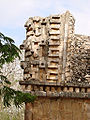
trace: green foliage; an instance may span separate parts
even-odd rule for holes
[[[14,40],[9,37],[4,36],[1,32],[0,35],[0,66],[1,68],[3,64],[13,62],[14,59],[18,57],[19,58],[20,58],[19,54],[20,52],[19,48],[14,45]]]
[[[0,90],[3,95],[3,102],[5,107],[7,107],[11,106],[11,102],[12,103],[17,107],[19,107],[25,102],[32,102],[33,103],[36,98],[36,96],[29,95],[31,94],[29,93],[24,93],[20,91],[17,91],[9,87],[5,86]]]
[[[3,75],[1,71],[0,72],[0,86],[1,84],[0,92],[0,96],[2,96],[4,105],[5,107],[9,107],[11,104],[12,103],[17,107],[19,107],[23,104],[21,103],[28,102],[33,102],[35,100],[36,96],[29,95],[31,94],[29,93],[24,93],[20,91],[17,91],[9,87],[11,84],[10,80],[8,80],[6,76]],[[19,52],[20,54],[20,49],[14,45],[14,40],[9,37],[4,36],[1,32],[0,34],[0,68],[2,68],[2,67],[5,63],[9,63],[14,61],[14,59],[18,57],[20,60]]]

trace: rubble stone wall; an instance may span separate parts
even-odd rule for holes
[[[90,36],[80,35],[76,35],[75,33],[73,41],[71,43],[71,47],[70,45],[71,52],[69,54],[71,55],[69,56],[70,62],[69,67],[68,67],[70,71],[71,77],[71,81],[75,83],[78,82],[76,83],[80,83],[81,81],[82,85],[84,83],[90,82]],[[68,75],[67,74],[67,78],[70,82],[70,79],[68,79]],[[68,62],[67,63],[68,65]]]

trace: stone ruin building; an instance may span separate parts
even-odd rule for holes
[[[45,18],[39,17],[30,17],[26,23],[25,25],[26,31],[26,39],[20,47],[22,49],[24,49],[25,53],[25,60],[21,62],[21,68],[24,69],[24,73],[23,81],[20,81],[20,85],[21,85],[23,90],[37,96],[37,98],[34,103],[26,103],[25,114],[25,120],[90,120],[90,36],[86,36],[77,34],[74,33],[74,31],[75,20],[68,10],[67,12],[63,14],[53,15],[50,16]]]

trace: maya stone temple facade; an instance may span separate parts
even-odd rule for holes
[[[24,61],[21,61],[21,68],[24,69],[23,81],[20,81],[20,85],[22,86],[23,91],[29,92],[33,95],[37,95],[37,97],[34,103],[26,103],[25,108],[25,120],[90,120],[90,36],[75,34],[74,28],[75,24],[75,20],[71,13],[69,11],[65,11],[67,12],[63,14],[53,15],[44,18],[40,17],[30,17],[26,23],[25,25],[26,31],[26,39],[20,47],[20,48],[24,50],[24,57],[25,55]]]

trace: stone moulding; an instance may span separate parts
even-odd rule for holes
[[[39,96],[39,97],[41,96],[46,97],[44,96],[49,97],[58,97],[73,98],[86,98],[90,99],[90,86],[89,84],[85,85],[81,85],[65,84],[64,83],[58,84],[59,83],[55,84],[56,83],[37,82],[36,83],[29,81],[20,81],[20,84],[25,92],[28,92],[32,94],[33,95]]]

